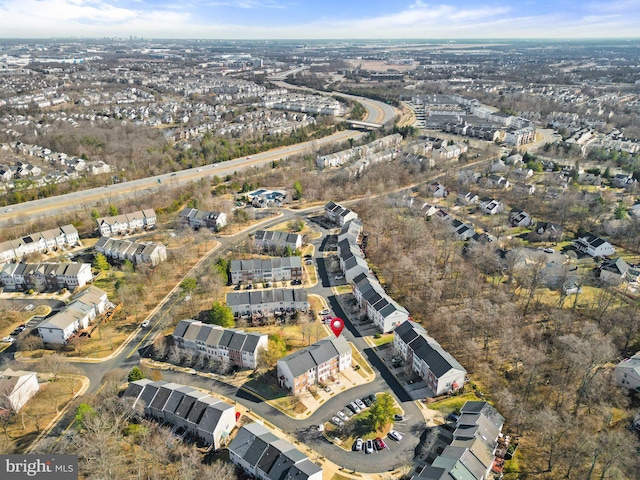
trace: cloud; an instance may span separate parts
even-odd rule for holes
[[[215,0],[203,4],[208,7],[229,7],[243,9],[286,9],[287,5],[270,0]]]

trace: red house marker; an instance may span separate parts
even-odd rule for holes
[[[340,335],[344,328],[344,321],[338,317],[334,317],[331,321],[330,323],[330,327],[336,337],[340,336]]]

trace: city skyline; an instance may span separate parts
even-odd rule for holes
[[[436,39],[565,38],[637,38],[640,0],[616,0],[606,3],[596,0],[585,3],[574,0],[500,2],[491,0],[432,3],[416,0],[410,3],[380,0],[340,2],[329,0],[320,2],[277,0],[197,0],[178,4],[165,0],[119,0],[108,2],[100,0],[0,0],[0,38],[50,38],[71,37],[94,38],[119,36],[124,37],[206,39]]]

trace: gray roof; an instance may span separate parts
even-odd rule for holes
[[[296,377],[314,368],[318,365],[322,364],[337,356],[351,351],[351,348],[343,336],[337,337],[329,337],[321,340],[313,344],[308,347],[297,351],[279,360],[287,365],[294,377]]]

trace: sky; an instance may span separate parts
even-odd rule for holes
[[[0,0],[0,38],[27,38],[80,37],[87,38],[120,37],[207,39],[421,39],[578,38],[640,38],[640,0],[444,0],[431,2],[426,0],[109,0]]]

